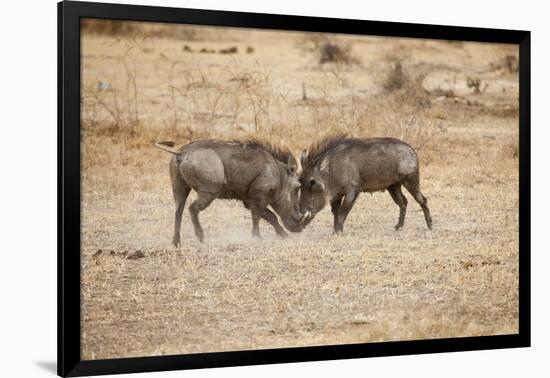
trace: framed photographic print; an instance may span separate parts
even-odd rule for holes
[[[519,347],[530,346],[530,33],[519,31],[78,2],[58,3],[59,212],[58,375],[74,376]]]

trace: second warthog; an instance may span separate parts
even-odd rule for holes
[[[174,155],[171,159],[169,169],[176,209],[173,243],[176,246],[180,245],[180,233],[182,214],[189,192],[193,189],[198,195],[189,208],[190,213],[196,236],[202,242],[204,234],[198,218],[199,211],[205,210],[215,198],[240,200],[251,211],[253,228],[252,229],[253,236],[259,237],[259,219],[262,218],[272,225],[278,235],[286,237],[286,233],[279,223],[276,215],[268,209],[268,205],[279,215],[286,228],[293,232],[300,232],[309,215],[300,213],[298,205],[300,182],[296,173],[297,163],[293,155],[286,149],[256,140],[250,140],[245,142],[213,140],[200,140],[174,149],[174,142],[157,142],[157,147]]]
[[[343,232],[343,225],[360,192],[372,192],[388,190],[393,200],[400,207],[399,218],[395,230],[403,227],[407,205],[407,200],[400,187],[405,187],[422,208],[428,228],[432,229],[432,221],[426,199],[420,191],[419,166],[417,155],[411,146],[397,139],[391,138],[351,138],[344,136],[328,137],[311,145],[308,150],[304,150],[301,157],[302,170],[302,185],[300,199],[300,210],[312,212],[308,222],[322,209],[329,199],[334,217],[334,233]]]

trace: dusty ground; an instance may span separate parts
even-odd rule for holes
[[[517,77],[511,57],[518,54],[513,46],[377,38],[333,37],[329,40],[350,50],[345,62],[319,64],[319,50],[326,39],[300,34],[202,29],[177,31],[150,25],[126,31],[126,36],[140,34],[130,42],[118,35],[84,32],[82,51],[82,151],[82,315],[81,356],[90,359],[397,340],[514,333],[518,331],[518,242]],[[400,137],[417,148],[421,162],[421,184],[434,220],[434,231],[427,231],[420,208],[406,192],[410,202],[404,229],[393,231],[399,212],[388,193],[361,194],[347,221],[343,236],[331,236],[332,214],[325,208],[305,231],[280,240],[267,223],[261,223],[262,241],[252,240],[250,215],[239,202],[217,200],[200,217],[207,237],[202,245],[195,240],[186,210],[184,217],[181,248],[170,247],[174,212],[167,167],[169,156],[151,147],[154,140],[171,139],[181,143],[200,137],[243,137],[251,134],[289,145],[297,155],[313,139],[334,132],[346,132],[356,135],[388,135]],[[400,82],[395,65],[401,61],[404,83],[396,89],[387,83]],[[468,85],[468,79],[480,79],[480,94]],[[236,46],[237,54],[220,54],[218,50]],[[204,47],[217,53],[199,53]]]

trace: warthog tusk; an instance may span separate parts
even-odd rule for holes
[[[306,211],[306,213],[301,217],[300,222],[300,223],[304,223],[308,221],[310,219],[311,215],[310,211]]]

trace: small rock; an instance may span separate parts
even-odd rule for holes
[[[100,90],[108,90],[112,87],[111,86],[109,82],[100,81],[99,83],[98,81],[97,89]]]
[[[470,261],[461,261],[460,263],[464,269],[468,269],[467,270],[473,267],[474,267],[474,263]]]
[[[139,250],[135,252],[129,255],[128,255],[127,259],[135,259],[144,258],[145,256],[143,252]]]
[[[101,255],[103,251],[100,249],[98,249],[93,255],[92,257],[96,258],[100,256]]]
[[[223,49],[220,49],[219,52],[221,54],[234,54],[238,52],[238,48],[234,46],[231,47]]]

